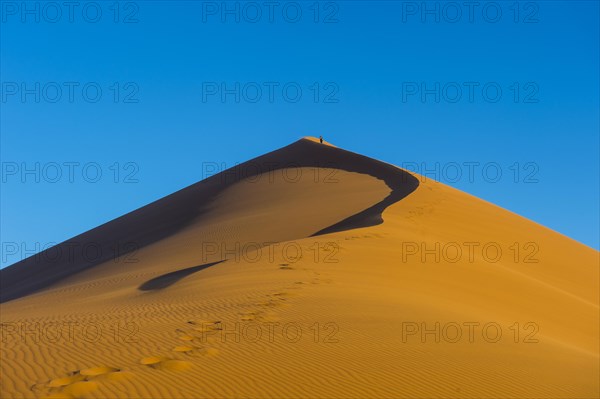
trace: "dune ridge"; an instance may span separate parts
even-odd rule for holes
[[[47,397],[90,398],[303,398],[591,398],[599,396],[599,252],[520,216],[445,185],[402,170],[391,165],[307,138],[216,175],[78,237],[108,243],[104,235],[141,242],[136,251],[82,265],[75,260],[39,265],[31,258],[2,271],[0,396],[14,398]],[[501,249],[498,259],[484,247]],[[252,161],[266,168],[258,171]]]
[[[177,232],[194,223],[201,223],[209,202],[233,185],[243,180],[251,180],[261,174],[270,174],[280,169],[301,168],[315,168],[339,170],[370,175],[390,185],[394,177],[402,184],[395,184],[392,194],[382,202],[348,221],[344,221],[329,230],[359,227],[382,222],[380,212],[392,203],[409,194],[418,186],[418,180],[408,173],[381,162],[328,145],[320,145],[316,139],[304,138],[288,146],[233,167],[132,212],[75,237],[45,251],[48,255],[53,251],[68,252],[70,247],[88,243],[96,243],[104,255],[90,263],[80,251],[74,251],[74,257],[66,264],[64,257],[58,257],[57,261],[50,255],[32,256],[16,264],[0,270],[0,303],[26,295],[74,274],[113,258],[125,255],[133,250],[125,245],[117,249],[109,250],[114,241],[135,243],[134,249],[139,250]],[[323,174],[320,178],[325,179],[332,175]],[[328,229],[323,229],[315,234],[324,233]]]

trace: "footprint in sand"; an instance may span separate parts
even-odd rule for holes
[[[188,320],[187,323],[192,325],[205,324],[217,324],[221,322],[218,320],[209,320],[201,319],[199,320]]]
[[[203,332],[221,330],[221,321],[216,321],[201,320],[197,321],[188,321],[187,323],[194,326],[194,330],[196,331]]]
[[[50,381],[47,385],[48,388],[61,388],[83,380],[85,379],[85,377],[78,374],[72,376],[57,378]]]
[[[200,341],[203,345],[199,346],[195,346],[190,344],[186,345],[180,345],[173,348],[174,352],[183,354],[188,355],[208,355],[213,356],[217,354],[219,350],[204,346],[204,344],[211,344],[216,342],[216,339],[213,337],[207,337],[205,336],[201,337],[197,337],[193,336],[194,340]],[[221,330],[220,321],[218,329]],[[186,335],[185,338],[189,338]]]
[[[105,378],[116,381],[127,379],[133,376],[131,373],[125,372],[117,368],[109,366],[98,366],[90,368],[78,370],[70,372],[68,376],[50,380],[45,386],[47,393],[46,398],[78,398],[87,396],[90,393],[98,389],[98,382],[92,380],[100,378]]]
[[[160,364],[158,368],[163,370],[174,371],[184,371],[188,370],[192,367],[192,363],[187,361],[177,360],[170,359]]]
[[[196,339],[197,338],[193,336],[188,334],[183,334],[185,335],[181,335],[178,337],[180,340],[190,342]]]
[[[254,312],[247,312],[239,313],[241,322],[242,321],[253,321],[259,316],[261,312],[257,312],[253,311]]]
[[[166,360],[168,360],[167,358],[155,356],[150,356],[152,357],[146,357],[140,360],[140,364],[152,367]]]
[[[266,295],[269,297],[273,297],[277,299],[284,300],[287,298],[292,297],[297,295],[299,294],[294,294],[284,291],[280,291],[282,292],[277,292],[270,294]]]
[[[151,368],[159,370],[178,371],[184,371],[190,369],[192,365],[192,363],[185,361],[173,359],[165,357],[151,356],[152,357],[147,357],[140,360],[140,364],[147,366]]]
[[[282,291],[279,292],[272,293],[265,296],[269,299],[262,302],[256,303],[255,306],[266,308],[281,307],[285,307],[290,306],[285,302],[288,298],[293,297],[298,295],[297,293],[293,293]]]
[[[98,385],[96,382],[88,381],[79,381],[72,384],[66,385],[61,391],[57,392],[52,392],[42,398],[48,399],[79,398],[88,396],[92,392],[98,389]]]
[[[105,378],[112,381],[122,381],[132,379],[135,375],[131,372],[120,370],[119,371],[111,372],[103,375],[103,378]]]
[[[175,346],[177,347],[173,348],[173,351],[179,353],[183,353],[188,354],[200,348],[193,346]]]

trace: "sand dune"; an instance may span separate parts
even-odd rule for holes
[[[2,332],[0,388],[1,397],[155,398],[334,398],[465,397],[590,398],[599,396],[599,252],[475,197],[376,160],[307,138],[211,177],[35,256],[0,271]],[[95,257],[84,251],[85,246],[96,248]]]

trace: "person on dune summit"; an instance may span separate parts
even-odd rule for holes
[[[319,138],[321,145],[323,143],[323,139],[322,134]]]

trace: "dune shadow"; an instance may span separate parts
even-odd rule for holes
[[[347,157],[340,157],[341,161],[334,165],[340,169],[369,175],[376,178],[384,181],[391,190],[390,194],[381,201],[362,211],[348,217],[311,235],[311,237],[359,228],[374,226],[383,223],[383,213],[385,209],[409,195],[416,190],[419,185],[419,179],[408,172],[390,164],[368,158],[359,154],[353,154],[353,158]]]
[[[213,262],[200,265],[179,270],[162,275],[149,280],[145,282],[138,287],[138,290],[143,291],[150,291],[163,289],[168,287],[176,283],[182,279],[192,274],[210,267],[220,263],[224,262],[224,260],[220,260],[222,261]]]
[[[374,176],[383,180],[392,191],[386,198],[370,207],[345,219],[319,231],[311,235],[311,237],[321,235],[377,225],[383,223],[383,213],[387,207],[401,200],[412,192],[418,187],[419,183],[418,179],[403,170],[390,170],[386,168],[381,168],[378,174]]]

